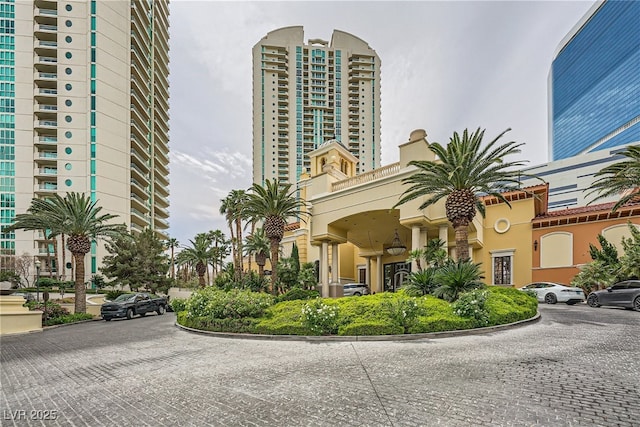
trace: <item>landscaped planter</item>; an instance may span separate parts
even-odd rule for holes
[[[286,301],[269,305],[248,315],[242,315],[243,298],[252,301],[251,293],[235,291],[231,294],[210,289],[197,292],[187,303],[184,311],[178,313],[177,324],[193,329],[219,332],[276,335],[319,335],[364,336],[410,334],[418,334],[472,329],[511,323],[532,318],[537,314],[537,301],[525,293],[509,288],[488,287],[470,296],[465,304],[452,304],[432,296],[411,297],[401,293],[382,293],[374,295],[333,299],[302,300]]]

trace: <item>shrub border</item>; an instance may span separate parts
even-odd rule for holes
[[[355,336],[339,336],[335,335],[327,336],[274,335],[219,332],[207,331],[188,327],[178,324],[177,319],[174,325],[178,328],[188,332],[212,336],[220,338],[241,339],[295,341],[314,341],[343,342],[366,341],[400,341],[445,338],[472,335],[480,335],[503,330],[515,328],[539,321],[541,316],[538,310],[535,316],[530,318],[511,323],[470,329],[413,334],[391,335]]]

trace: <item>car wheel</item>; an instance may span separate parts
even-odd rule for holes
[[[635,298],[633,303],[635,310],[640,311],[640,296],[639,296]]]
[[[134,314],[133,309],[128,309],[126,313],[127,320],[128,318],[129,320],[133,318],[134,316]]]
[[[554,304],[557,302],[557,298],[554,293],[549,293],[545,295],[544,299],[545,303],[550,304]]]
[[[352,295],[355,296],[360,296],[363,295],[359,292],[356,292]]]
[[[159,315],[163,315],[165,313],[165,309],[164,306],[160,305],[157,310],[157,314]]]
[[[597,295],[593,294],[591,295],[589,295],[587,299],[587,304],[591,307],[600,307],[600,304],[599,304]]]
[[[141,312],[140,315],[141,317],[145,317],[146,313],[147,312]]]
[[[112,319],[108,317],[105,317],[104,320],[107,321],[111,321]]]

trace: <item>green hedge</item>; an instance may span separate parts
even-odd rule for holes
[[[392,293],[381,293],[373,295],[322,300],[327,304],[338,307],[338,335],[351,336],[438,332],[476,328],[487,324],[480,324],[477,319],[461,317],[455,314],[450,303],[432,296],[411,297],[402,292]],[[177,318],[178,324],[197,329],[212,331],[282,335],[318,335],[305,325],[302,310],[310,300],[296,299],[277,303],[266,294],[258,294],[242,291],[202,290],[182,304],[185,311],[179,311]],[[489,318],[488,326],[509,323],[533,317],[537,311],[537,300],[516,289],[489,286],[489,293],[484,306]],[[411,319],[404,317],[406,308],[412,308]],[[254,302],[258,307],[249,308]]]
[[[338,335],[349,336],[361,336],[384,335],[393,335],[404,334],[404,327],[396,324],[392,324],[381,320],[377,321],[360,321],[343,325],[339,327]]]
[[[93,319],[93,315],[86,313],[76,313],[72,314],[66,314],[61,316],[48,319],[42,323],[46,326],[50,326],[54,325],[63,324],[73,323],[81,321],[89,320]]]

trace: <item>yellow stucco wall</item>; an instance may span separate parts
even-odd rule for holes
[[[492,255],[502,251],[507,255],[512,249],[513,253],[512,266],[512,285],[518,287],[524,286],[531,281],[532,256],[531,231],[532,233],[531,220],[534,215],[534,198],[510,202],[512,209],[503,203],[487,206],[486,217],[483,222],[484,249],[478,251],[481,255],[483,269],[485,273],[485,283],[493,285],[492,260]]]

